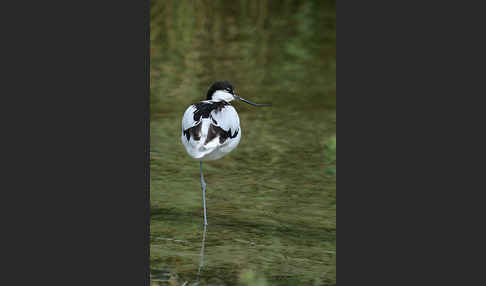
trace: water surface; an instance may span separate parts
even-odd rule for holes
[[[336,92],[335,3],[326,1],[155,1],[151,4],[151,148],[160,152],[151,152],[151,272],[154,285],[182,285],[186,280],[190,286],[197,279],[203,231],[199,164],[187,155],[180,141],[180,122],[184,111],[190,104],[204,99],[207,89],[216,80],[230,80],[242,97],[257,102],[274,104],[269,108],[256,108],[240,102],[234,104],[240,115],[242,138],[237,149],[223,159],[203,164],[207,184],[208,226],[205,239],[204,264],[200,271],[200,285],[336,285],[336,110]]]

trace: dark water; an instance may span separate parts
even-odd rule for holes
[[[336,84],[335,1],[158,1],[151,2],[151,148],[160,151],[151,155],[151,271],[154,285],[193,285],[198,278],[201,285],[336,285]],[[192,103],[203,100],[210,85],[217,80],[231,81],[242,97],[261,103],[273,103],[271,108],[255,108],[243,103],[234,104],[240,115],[242,138],[238,147],[229,155],[217,161],[205,163],[204,171],[207,184],[208,226],[205,238],[204,263],[198,275],[203,234],[199,164],[187,155],[180,141],[180,123],[184,110]]]

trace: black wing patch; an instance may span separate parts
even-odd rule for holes
[[[233,139],[234,138],[238,135],[239,130],[235,130],[237,131],[232,135],[231,134],[231,128],[227,131],[224,130],[220,127],[212,124],[211,123],[208,131],[208,135],[204,144],[208,143],[219,135],[219,143],[222,144],[229,138]]]
[[[217,102],[200,102],[193,104],[195,108],[193,120],[200,123],[196,125],[183,131],[183,133],[189,142],[191,136],[195,141],[199,141],[200,139],[202,123],[200,120],[202,116],[202,118],[211,118],[212,122],[210,125],[208,132],[208,135],[204,144],[206,144],[218,136],[220,144],[222,144],[229,138],[235,138],[239,132],[238,128],[232,136],[231,128],[227,131],[218,126],[215,126],[219,123],[211,116],[211,111],[221,112],[224,107],[231,104],[225,101],[219,101]]]
[[[199,121],[201,117],[205,118],[209,118],[212,111],[215,110],[219,113],[225,106],[230,105],[228,102],[224,101],[219,101],[217,102],[199,102],[194,104],[194,105],[196,109],[194,112],[194,116],[193,118],[195,122]]]
[[[183,131],[183,133],[186,137],[188,142],[190,139],[191,136],[195,141],[199,141],[201,132],[202,122],[199,122],[198,124],[194,126]]]

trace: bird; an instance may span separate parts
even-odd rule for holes
[[[256,107],[271,106],[271,104],[259,104],[252,102],[240,97],[230,82],[225,80],[213,83],[208,90],[206,96],[206,100],[195,103],[189,106],[185,111],[182,120],[182,129],[181,140],[189,156],[199,161],[200,165],[201,187],[202,191],[204,214],[204,226],[207,226],[206,201],[206,184],[203,174],[203,161],[208,161],[217,160],[228,154],[238,146],[242,135],[239,117],[236,109],[229,103],[235,100],[242,101]]]

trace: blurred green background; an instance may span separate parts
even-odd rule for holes
[[[204,262],[199,285],[336,285],[336,24],[335,1],[226,1],[152,0],[151,5],[151,67],[151,149],[159,152],[151,152],[151,231],[150,266],[154,285],[182,285],[184,281],[195,281],[197,274],[202,235],[202,202],[198,162],[188,157],[180,140],[182,115],[190,104],[204,99],[209,85],[218,80],[229,80],[242,97],[260,103],[272,103],[273,107],[257,108],[239,102],[233,103],[240,115],[242,138],[238,147],[224,158],[203,164],[207,184],[208,224]]]

